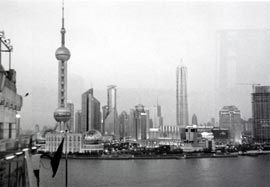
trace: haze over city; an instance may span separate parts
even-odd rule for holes
[[[269,85],[269,76],[266,70],[270,68],[268,64],[270,47],[269,42],[270,15],[269,10],[270,4],[266,2],[257,3],[237,2],[225,3],[221,2],[215,3],[162,1],[158,2],[150,1],[84,1],[66,0],[66,13],[67,45],[71,52],[71,57],[68,63],[68,99],[73,101],[76,109],[80,109],[81,94],[93,86],[95,97],[99,99],[103,106],[106,102],[106,87],[111,84],[117,85],[117,106],[119,113],[123,110],[128,111],[140,102],[148,108],[156,104],[157,97],[161,106],[165,125],[175,125],[176,69],[177,65],[181,64],[181,57],[188,72],[188,96],[190,119],[192,114],[196,113],[200,122],[207,122],[212,117],[217,117],[218,111],[223,105],[236,105],[241,111],[242,117],[247,118],[251,117],[251,105],[250,94],[252,90],[250,86],[238,86],[236,82],[257,83]],[[59,36],[61,3],[54,1],[29,1],[24,2],[18,1],[0,1],[0,7],[9,7],[0,11],[0,25],[12,40],[14,51],[12,58],[13,66],[17,72],[18,92],[22,94],[29,92],[29,96],[24,98],[24,105],[21,112],[23,128],[31,128],[36,124],[51,126],[55,124],[53,113],[56,107],[57,93],[57,62],[54,55],[60,41]],[[230,88],[234,92],[225,99],[226,103],[218,101],[217,88],[220,82],[218,52],[219,54],[218,32],[226,30],[253,30],[266,33],[265,47],[261,50],[261,43],[247,43],[242,50],[249,54],[247,61],[240,58]],[[241,79],[242,75],[250,71],[251,66],[255,73],[249,73],[248,79]],[[4,66],[7,67],[7,56],[3,56]]]

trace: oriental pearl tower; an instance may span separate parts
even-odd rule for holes
[[[67,62],[70,58],[71,55],[69,50],[65,45],[65,35],[66,31],[64,25],[64,1],[62,1],[62,27],[60,32],[61,34],[61,47],[58,48],[55,53],[56,58],[58,61],[58,107],[54,113],[54,117],[60,127],[60,131],[65,129],[64,128],[64,124],[69,120],[71,116],[71,112],[70,111],[67,107]]]

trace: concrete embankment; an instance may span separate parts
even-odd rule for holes
[[[190,159],[209,158],[234,158],[240,156],[257,156],[261,155],[270,154],[270,151],[247,151],[249,152],[230,153],[226,153],[222,154],[218,153],[185,153],[181,154],[165,155],[104,155],[100,156],[80,155],[68,155],[69,160],[70,159],[79,159],[98,160],[142,160],[161,159]],[[62,155],[62,159],[64,159],[64,155]]]
[[[165,155],[147,156],[132,156],[134,155],[126,156],[120,156],[122,155],[117,156],[113,156],[109,155],[97,157],[79,156],[69,156],[69,159],[82,159],[101,160],[142,160],[161,159],[186,159],[205,158],[227,158],[236,157],[239,155],[237,154],[197,154],[183,154],[179,155]]]

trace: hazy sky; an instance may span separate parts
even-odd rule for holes
[[[81,93],[92,86],[97,90],[95,97],[100,99],[103,106],[106,101],[106,86],[110,84],[118,85],[118,112],[132,108],[140,101],[148,107],[154,105],[158,95],[162,108],[166,125],[175,124],[175,91],[176,67],[180,62],[181,57],[188,70],[188,85],[190,118],[193,113],[197,113],[200,123],[217,116],[220,107],[214,102],[217,60],[217,31],[228,29],[270,29],[270,3],[266,2],[220,2],[216,3],[212,2],[145,1],[91,1],[65,0],[66,46],[71,50],[71,57],[68,63],[68,80],[69,98],[75,102],[75,108],[79,110]],[[14,49],[12,56],[12,66],[17,72],[17,87],[20,94],[30,91],[30,96],[24,99],[24,106],[22,110],[22,122],[25,127],[31,127],[36,123],[50,125],[54,122],[52,114],[56,107],[57,77],[57,61],[54,55],[55,51],[60,45],[61,9],[61,1],[13,0],[9,1],[0,1],[0,30],[4,30],[7,37],[11,38]],[[239,97],[239,103],[227,103],[237,105],[242,112],[242,116],[246,118],[250,117],[250,86]],[[7,60],[3,64],[7,69]],[[40,111],[37,115],[36,111]]]

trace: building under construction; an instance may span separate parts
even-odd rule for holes
[[[252,94],[252,111],[254,130],[254,139],[256,142],[263,143],[270,143],[270,86],[256,86],[253,93]]]

